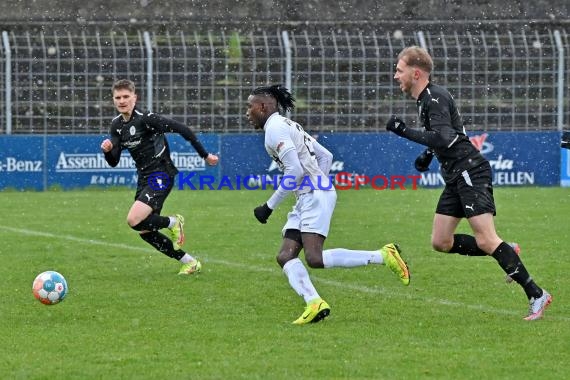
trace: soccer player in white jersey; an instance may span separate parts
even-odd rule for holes
[[[410,281],[409,269],[400,256],[399,247],[394,243],[387,244],[379,250],[371,251],[350,250],[341,248],[323,250],[324,243],[329,231],[330,223],[336,202],[336,192],[329,175],[333,157],[331,153],[303,130],[299,123],[280,115],[279,111],[289,111],[293,109],[295,100],[289,90],[279,85],[274,85],[255,88],[248,98],[246,115],[253,128],[265,130],[265,149],[283,172],[283,179],[268,201],[254,210],[254,214],[258,221],[265,224],[272,212],[293,191],[297,200],[282,230],[283,240],[277,259],[292,287],[306,301],[306,308],[302,315],[292,323],[301,325],[320,321],[330,314],[330,306],[320,296],[312,283],[305,265],[298,257],[303,248],[308,266],[314,268],[350,267],[363,266],[370,264],[386,264],[400,279],[404,285],[408,285]]]

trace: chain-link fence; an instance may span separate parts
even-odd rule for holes
[[[447,86],[458,102],[466,125],[470,130],[556,130],[568,123],[570,110],[567,104],[570,51],[570,38],[565,30],[518,30],[434,32],[427,30],[413,32],[337,31],[302,30],[298,28],[290,31],[206,32],[188,30],[134,31],[3,31],[0,58],[0,133],[105,133],[116,112],[112,104],[110,88],[113,81],[120,78],[132,78],[138,85],[139,105],[183,122],[197,130],[220,132],[246,132],[251,130],[244,116],[246,98],[253,87],[270,83],[289,83],[297,99],[297,106],[291,116],[311,131],[383,131],[385,120],[394,112],[415,120],[414,102],[404,97],[393,77],[396,56],[403,47],[413,44],[424,46],[432,53],[435,63],[434,82]]]

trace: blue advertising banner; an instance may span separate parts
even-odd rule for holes
[[[89,186],[136,186],[137,178],[134,162],[127,150],[123,150],[119,164],[114,168],[110,167],[105,160],[104,156],[100,149],[100,145],[104,137],[98,136],[52,136],[50,140],[47,157],[48,161],[48,186],[58,184],[65,188],[79,188]],[[195,172],[206,173],[216,177],[218,169],[207,166],[204,161],[195,151],[191,145],[178,135],[167,135],[171,153],[171,157],[181,173]],[[214,135],[200,136],[201,141],[207,150],[218,151],[218,137]]]
[[[330,174],[343,173],[343,178],[348,177],[354,186],[358,177],[362,183],[366,177],[377,187],[397,188],[399,183],[406,187],[413,186],[415,182],[419,187],[438,187],[444,185],[436,159],[431,163],[429,172],[418,173],[413,166],[414,160],[426,147],[388,133],[328,133],[313,136],[335,155]],[[470,140],[488,158],[493,169],[493,181],[496,186],[525,186],[532,185],[551,186],[560,184],[560,161],[559,132],[486,132],[471,135]],[[231,135],[222,137],[222,149],[225,157],[232,157],[232,162],[224,161],[223,174],[233,176],[253,175],[257,177],[268,176],[272,177],[279,174],[277,165],[270,160],[263,146],[263,134],[259,135]],[[371,180],[377,178],[376,182]]]
[[[79,136],[58,136],[0,136],[0,189],[9,188],[24,190],[30,189],[43,190],[56,186],[65,189],[82,188],[90,186],[136,186],[137,177],[134,163],[127,150],[122,151],[121,159],[117,167],[113,168],[108,165],[99,147],[105,137],[97,135]],[[213,178],[219,176],[219,168],[207,166],[202,158],[200,158],[191,145],[178,135],[168,135],[172,159],[181,172],[190,173],[196,172],[209,174]],[[219,149],[217,135],[201,135],[200,139],[206,149],[216,153]]]
[[[559,148],[560,136],[559,132],[488,132],[470,136],[471,142],[489,159],[493,172],[493,184],[497,186],[520,186],[531,185],[550,186],[559,185],[560,173],[560,152]]]
[[[45,163],[45,136],[2,136],[0,139],[0,189],[10,188],[20,190],[42,190],[44,187],[46,170]]]
[[[109,167],[99,149],[104,136],[99,135],[79,136],[66,136],[0,136],[0,189],[10,188],[44,190],[54,186],[68,189],[92,186],[135,186],[137,179],[133,161],[127,151],[123,151],[120,163],[116,168]],[[392,189],[418,187],[439,187],[444,184],[435,158],[427,172],[419,173],[412,167],[416,156],[423,151],[424,147],[389,133],[324,133],[315,136],[319,142],[329,149],[334,155],[331,173],[342,188],[347,189],[357,186],[372,186],[378,189]],[[236,189],[241,184],[246,184],[250,188],[264,183],[270,186],[281,177],[278,167],[268,156],[265,150],[263,133],[246,134],[200,134],[200,138],[206,149],[220,155],[220,165],[210,168],[196,153],[190,144],[174,133],[168,135],[172,157],[180,172],[175,185],[180,189],[213,188]],[[489,160],[493,169],[493,178],[495,186],[550,186],[570,183],[570,165],[568,161],[567,151],[559,148],[560,133],[556,132],[487,132],[471,134],[471,141]]]

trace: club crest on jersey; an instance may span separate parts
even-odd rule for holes
[[[130,135],[135,135],[136,131],[136,130],[135,126],[131,126],[129,130]]]

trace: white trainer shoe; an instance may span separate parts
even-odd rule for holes
[[[529,321],[536,320],[542,318],[545,309],[549,306],[552,301],[552,297],[547,291],[543,289],[543,294],[541,297],[536,299],[532,297],[529,302],[529,312],[528,316],[523,319]]]

